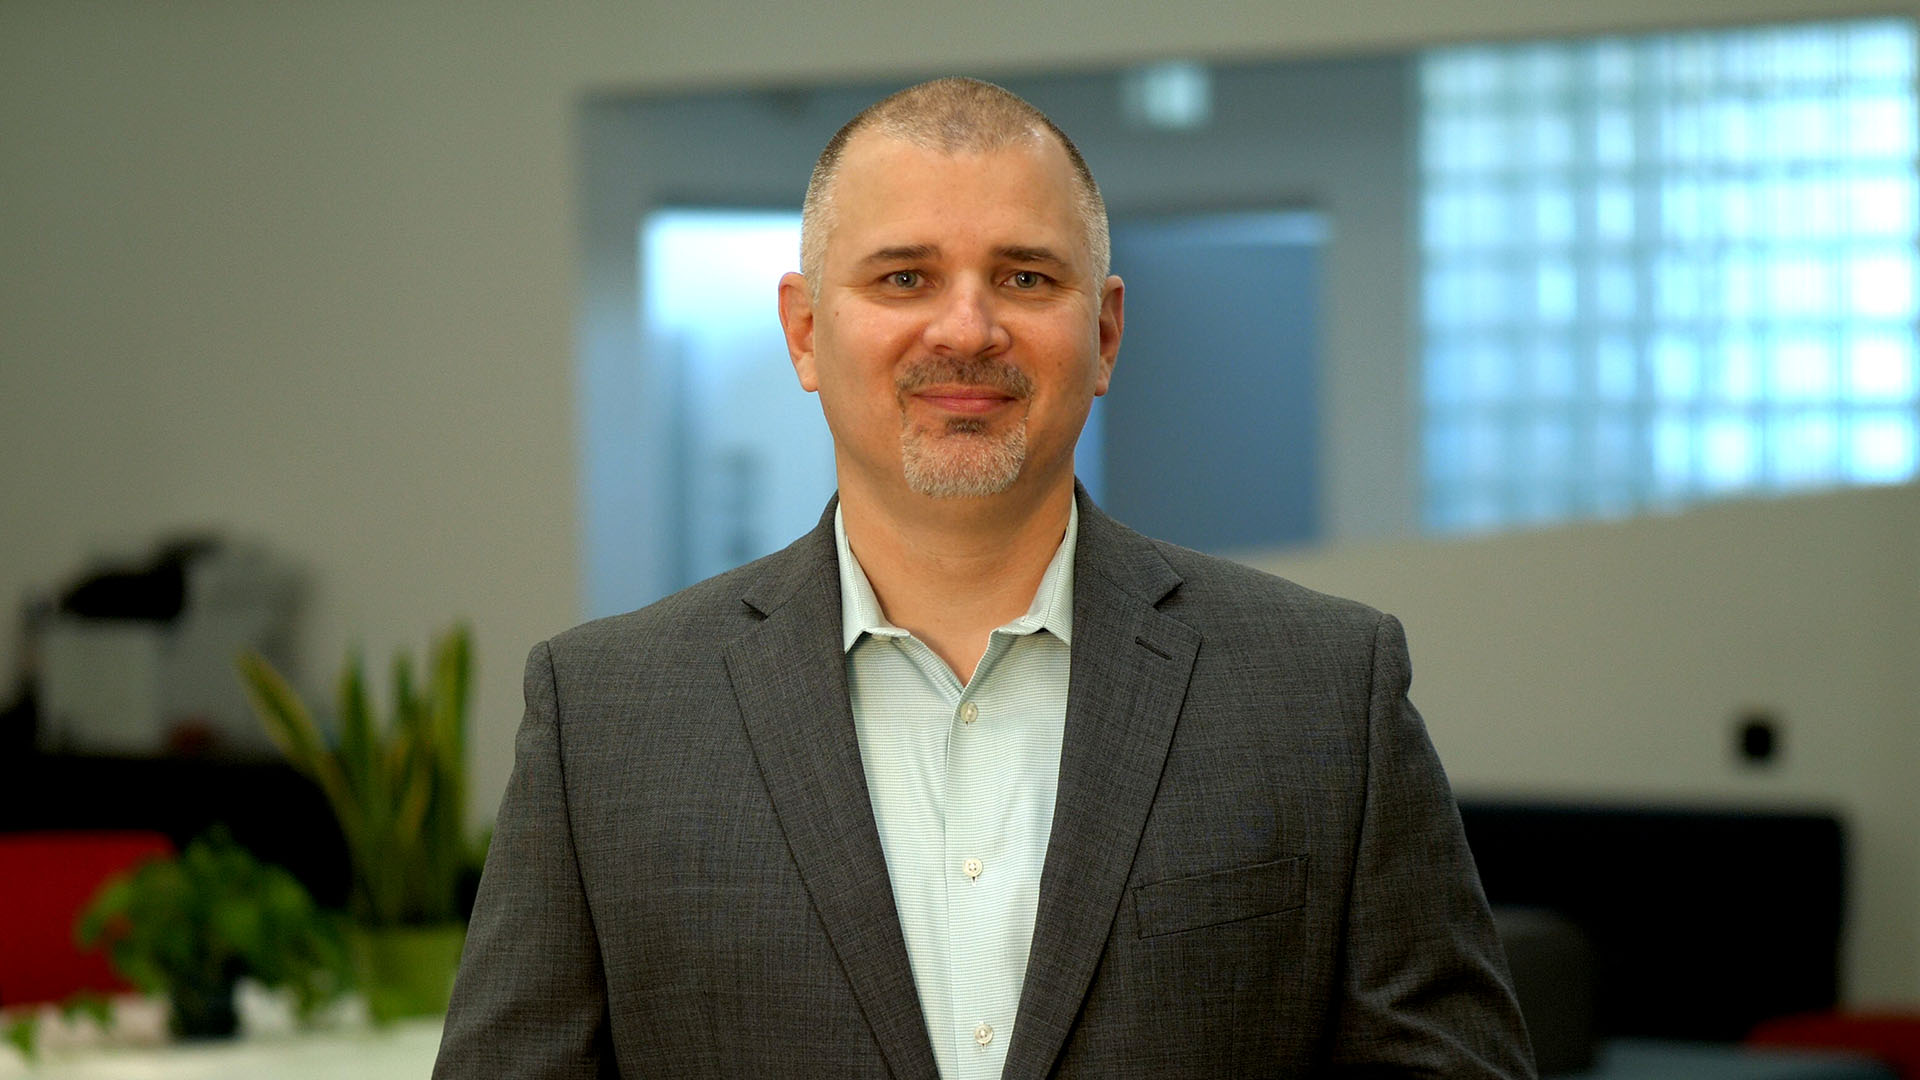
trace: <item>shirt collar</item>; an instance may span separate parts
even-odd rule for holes
[[[1060,543],[1048,565],[1027,612],[996,630],[1018,635],[1047,630],[1062,641],[1071,645],[1073,570],[1079,516],[1076,499],[1071,501],[1068,525]],[[834,528],[838,559],[842,604],[843,652],[850,651],[864,633],[884,637],[907,637],[910,633],[887,622],[869,581],[852,552],[844,529],[841,507],[835,505]]]

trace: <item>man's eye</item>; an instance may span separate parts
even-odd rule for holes
[[[898,288],[909,289],[917,287],[922,281],[919,272],[903,270],[890,273],[887,278],[888,284]]]
[[[1038,288],[1046,281],[1045,275],[1032,271],[1018,271],[1011,275],[1008,280],[1016,289],[1027,290]]]

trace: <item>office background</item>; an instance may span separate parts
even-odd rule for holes
[[[674,4],[85,5],[17,0],[0,7],[0,601],[58,582],[85,553],[194,524],[260,537],[313,571],[301,650],[322,677],[350,642],[378,657],[464,614],[475,623],[480,660],[474,806],[489,815],[509,769],[524,649],[581,616],[583,547],[576,418],[586,410],[576,361],[595,347],[593,311],[633,297],[593,293],[582,179],[583,102],[597,95],[884,80],[955,70],[1003,78],[1177,56],[1217,59],[1362,57],[1429,44],[1920,11],[1920,5],[1714,0],[1678,11],[1650,0],[1225,3],[1196,10],[1127,0],[914,8],[854,2],[781,10],[735,0]],[[1417,539],[1408,267],[1327,267],[1327,375],[1321,391],[1324,548],[1257,556],[1263,565],[1402,614],[1415,648],[1415,694],[1458,787],[1473,794],[1830,805],[1848,816],[1855,872],[1845,986],[1853,1001],[1920,1000],[1920,607],[1920,493],[1910,486],[1709,507],[1669,516],[1477,540]],[[1780,718],[1784,750],[1773,768],[1752,769],[1732,753],[1734,717],[1757,708]],[[0,628],[0,670],[13,670],[20,639]]]

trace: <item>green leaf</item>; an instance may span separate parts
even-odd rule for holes
[[[104,1032],[113,1029],[115,1017],[111,1001],[105,995],[92,991],[83,991],[73,995],[60,1005],[60,1014],[69,1021],[84,1017],[91,1020]]]
[[[116,920],[124,920],[130,912],[133,898],[132,872],[115,874],[103,884],[92,899],[79,913],[74,928],[75,942],[83,948],[91,949],[100,944],[108,935],[109,926]]]
[[[465,831],[467,713],[470,703],[473,660],[470,629],[458,623],[434,640],[427,677],[420,678],[407,651],[397,651],[392,664],[392,712],[383,718],[372,704],[359,659],[350,654],[337,684],[340,731],[338,752],[329,751],[313,730],[311,715],[285,683],[262,659],[243,662],[242,673],[257,711],[289,758],[321,784],[345,833],[354,868],[354,910],[366,924],[378,926],[452,918],[459,875],[474,855]]]
[[[413,681],[413,666],[410,654],[404,648],[396,651],[392,665],[393,704],[394,730],[402,732],[413,730],[417,727],[417,717],[421,710],[421,703],[416,693]]]
[[[280,868],[265,866],[218,828],[192,842],[177,858],[151,861],[105,884],[81,915],[75,931],[90,941],[105,944],[114,967],[141,989],[155,993],[214,993],[241,974],[251,974],[269,987],[290,986],[307,1014],[347,985],[338,920],[320,910],[297,880]]]
[[[465,624],[457,624],[436,643],[432,726],[437,780],[433,803],[425,827],[430,835],[430,891],[435,895],[434,903],[450,917],[456,911],[456,896],[461,873],[471,856],[465,828],[467,717],[473,672],[471,634]]]
[[[399,774],[399,795],[395,824],[396,837],[402,840],[424,841],[423,825],[435,791],[435,759],[429,749],[416,742],[403,743],[404,752],[396,767]]]
[[[248,649],[240,654],[237,663],[250,702],[274,742],[294,767],[316,781],[334,809],[351,848],[362,842],[358,804],[337,756],[326,747],[308,710],[286,679],[259,653]]]
[[[271,737],[294,766],[312,775],[319,759],[328,754],[306,707],[284,677],[257,651],[245,650],[238,655],[237,664],[249,701]]]
[[[378,752],[378,734],[369,704],[360,660],[357,654],[350,653],[343,665],[338,684],[341,768],[348,787],[355,794],[358,804],[364,806],[378,802],[382,796],[375,786],[377,781],[374,773]]]
[[[3,1034],[5,1042],[15,1047],[30,1065],[38,1060],[37,1046],[38,1018],[34,1015],[27,1015],[11,1019],[5,1026]]]
[[[433,701],[435,708],[434,741],[443,754],[452,755],[443,765],[454,764],[456,772],[465,750],[466,724],[472,675],[472,650],[470,633],[464,624],[458,624],[438,641],[435,648]]]

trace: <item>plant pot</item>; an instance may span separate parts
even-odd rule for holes
[[[423,926],[379,927],[354,927],[349,938],[356,978],[366,1001],[370,1018],[378,1025],[409,1017],[439,1016],[446,1012],[467,929],[461,922]]]
[[[182,1040],[229,1038],[238,1030],[238,1019],[234,998],[234,982],[228,981],[218,985],[206,986],[180,984],[169,988],[168,997],[170,1002],[169,1027],[174,1036]]]

